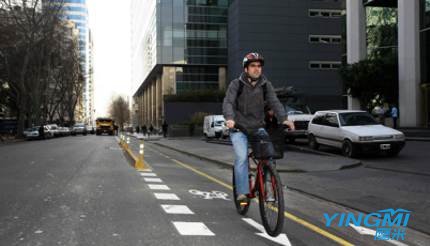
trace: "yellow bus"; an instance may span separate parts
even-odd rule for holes
[[[114,133],[114,121],[110,118],[97,118],[96,121],[96,135],[100,135],[104,133],[108,133],[109,135],[113,135]]]

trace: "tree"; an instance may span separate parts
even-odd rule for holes
[[[2,94],[7,92],[10,103],[15,104],[9,108],[15,109],[18,121],[18,134],[21,134],[26,125],[43,123],[50,121],[67,118],[73,122],[75,108],[82,91],[83,77],[79,62],[79,55],[77,35],[74,40],[71,30],[75,27],[68,27],[66,21],[61,18],[63,5],[62,1],[22,0],[0,0],[0,49],[0,84],[7,84],[8,90],[2,90]]]
[[[383,59],[375,58],[377,59],[367,59],[354,64],[344,66],[339,70],[345,87],[353,97],[357,97],[360,101],[362,108],[366,108],[370,110],[372,100],[376,97],[383,98],[389,102],[393,103],[397,103],[398,99],[398,68],[396,60],[390,59],[391,58]]]
[[[122,96],[117,96],[119,97],[114,98],[111,103],[109,108],[109,112],[110,116],[114,119],[114,121],[118,123],[120,128],[122,129],[124,128],[124,124],[129,122],[130,118],[130,111],[128,103]]]

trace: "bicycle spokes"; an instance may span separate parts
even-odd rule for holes
[[[279,177],[276,171],[270,166],[268,165],[264,167],[264,188],[260,189],[262,194],[259,195],[260,211],[264,227],[269,235],[274,236],[278,235],[282,229],[283,223],[283,219],[284,203],[283,198],[282,189]]]

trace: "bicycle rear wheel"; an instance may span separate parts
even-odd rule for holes
[[[263,166],[264,181],[263,179],[264,187],[259,188],[259,204],[260,212],[264,228],[268,234],[275,237],[275,236],[279,235],[282,230],[284,221],[284,198],[283,194],[282,187],[279,175],[276,170],[272,165],[267,164]],[[272,193],[272,197],[268,194],[271,192]]]
[[[244,215],[248,212],[251,201],[248,201],[248,203],[246,205],[240,204],[241,203],[237,201],[236,184],[235,180],[234,167],[232,168],[233,172],[232,178],[233,190],[233,201],[235,204],[236,209],[237,211],[240,215]]]

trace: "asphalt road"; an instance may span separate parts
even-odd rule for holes
[[[120,147],[113,136],[78,136],[13,144],[0,147],[0,245],[270,245],[335,245],[341,243],[348,243],[360,245],[392,245],[392,242],[378,241],[373,240],[373,236],[361,235],[349,227],[324,227],[323,213],[358,212],[330,202],[287,189],[285,191],[286,202],[285,225],[280,238],[274,239],[264,234],[260,227],[261,221],[257,205],[254,201],[246,218],[238,215],[231,200],[231,170],[147,143],[145,151],[145,160],[151,167],[151,172],[137,172],[130,164],[130,159]],[[430,238],[408,229],[405,243],[412,245],[429,245]]]

